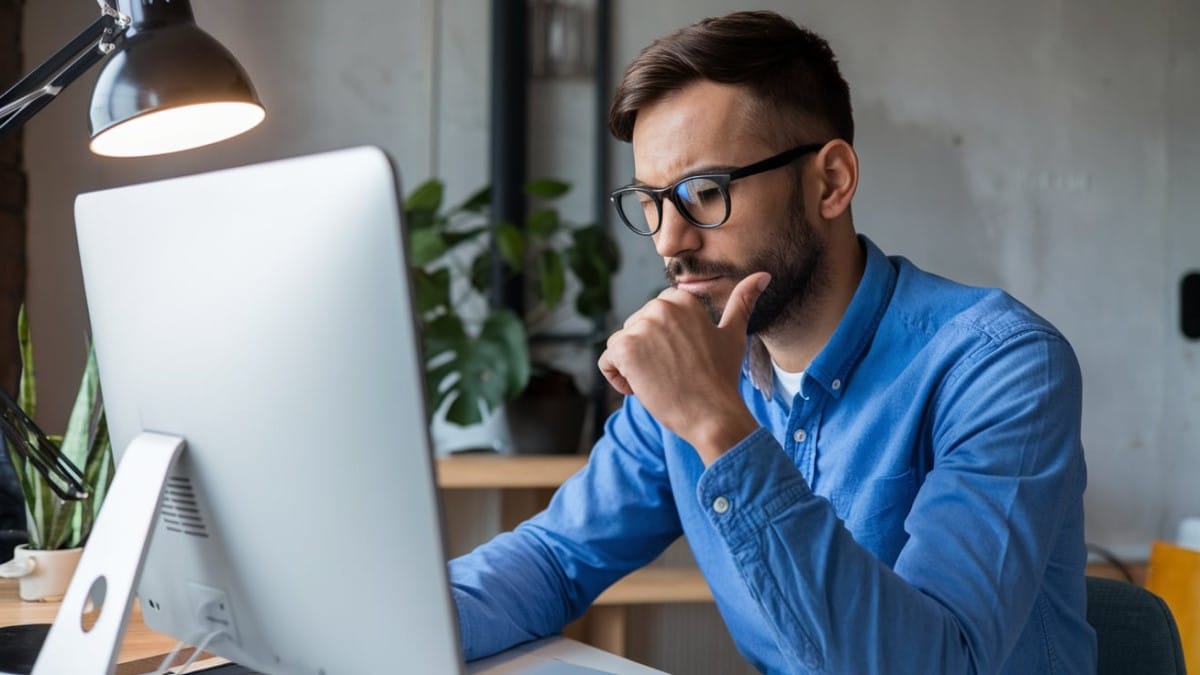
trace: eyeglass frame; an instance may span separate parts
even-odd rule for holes
[[[807,155],[825,148],[825,143],[813,143],[795,147],[754,163],[727,172],[703,173],[686,176],[663,188],[650,188],[645,186],[630,184],[610,192],[610,200],[623,223],[636,234],[643,236],[653,236],[661,230],[663,219],[663,196],[673,204],[680,215],[693,226],[703,229],[714,229],[724,224],[731,214],[731,201],[729,185],[735,180],[781,168]],[[700,223],[690,214],[682,199],[675,191],[681,184],[698,179],[707,179],[715,183],[721,191],[725,204],[725,215],[721,220],[713,224]],[[632,224],[619,203],[621,196],[631,193],[642,193],[648,195],[655,204],[657,212],[657,225],[648,232]]]

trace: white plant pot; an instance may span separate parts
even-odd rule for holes
[[[46,551],[29,549],[27,544],[16,546],[13,559],[0,566],[0,578],[19,578],[19,595],[23,601],[60,601],[64,595],[79,562],[83,548]]]
[[[435,453],[441,457],[459,452],[476,450],[488,450],[507,454],[512,452],[512,440],[503,405],[490,413],[485,413],[482,422],[464,427],[446,422],[445,413],[449,406],[448,402],[435,413],[431,427],[431,435]]]

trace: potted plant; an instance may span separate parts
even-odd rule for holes
[[[115,471],[110,442],[99,389],[99,376],[94,352],[90,347],[79,390],[64,435],[43,437],[31,420],[37,410],[36,384],[30,333],[25,312],[22,307],[18,316],[18,331],[22,368],[16,405],[23,421],[6,418],[6,432],[20,436],[7,438],[5,444],[25,502],[28,543],[17,547],[12,560],[0,566],[0,576],[20,578],[20,594],[23,600],[58,600],[65,592]],[[19,452],[14,446],[20,442],[35,446],[48,440],[76,467],[80,467],[87,496],[82,499],[64,499],[25,452]]]
[[[443,207],[443,182],[433,178],[416,188],[406,199],[410,262],[413,270],[414,292],[426,361],[426,385],[433,412],[455,426],[473,426],[514,398],[551,388],[551,398],[561,398],[568,377],[531,358],[530,341],[553,324],[557,309],[573,294],[575,315],[593,320],[577,338],[590,344],[598,337],[592,325],[611,310],[610,280],[620,264],[616,242],[599,225],[578,225],[563,219],[553,203],[569,191],[569,184],[547,178],[527,183],[524,191],[536,204],[522,227],[490,219],[490,188],[481,189],[456,206]],[[517,272],[524,274],[527,311],[523,317],[508,309],[493,307],[489,301],[496,281],[507,282]],[[505,263],[500,276],[493,275],[493,249]],[[581,414],[585,404],[581,400],[572,406]],[[537,404],[522,404],[525,411]],[[582,400],[573,387],[565,387]]]

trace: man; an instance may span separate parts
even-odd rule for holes
[[[746,12],[701,22],[654,42],[630,65],[616,93],[609,125],[616,137],[632,142],[637,181],[612,195],[626,225],[652,238],[672,286],[632,315],[610,339],[598,365],[625,398],[584,469],[561,487],[546,512],[450,564],[465,650],[473,658],[562,629],[608,585],[652,559],[684,533],[739,650],[755,667],[770,673],[1094,673],[1096,638],[1086,622],[1082,498],[1085,470],[1080,438],[1081,382],[1070,345],[1051,325],[1000,291],[964,287],[919,270],[902,258],[887,258],[870,240],[855,234],[850,207],[859,179],[849,92],[825,40],[770,12]]]

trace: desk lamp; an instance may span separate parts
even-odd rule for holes
[[[224,47],[196,25],[189,0],[119,0],[116,8],[106,0],[97,0],[102,16],[41,65],[0,96],[0,138],[12,133],[91,67],[108,56],[94,88],[90,108],[91,150],[98,155],[117,157],[150,156],[205,146],[248,131],[262,121],[266,115],[244,70]],[[29,459],[61,498],[78,500],[87,496],[81,473],[45,436],[8,396],[0,391],[0,430],[15,450]]]
[[[227,49],[196,25],[189,0],[116,0],[115,8],[108,0],[97,0],[102,15],[70,42],[0,96],[0,139],[14,132],[92,66],[108,57],[94,87],[90,108],[90,151],[102,156],[127,157],[157,155],[200,147],[236,136],[257,126],[266,114],[244,70]],[[10,447],[30,460],[58,495],[65,499],[85,499],[88,493],[80,472],[4,392],[0,391],[0,438],[7,437]],[[25,630],[7,635],[5,655],[13,659],[24,647],[31,663],[45,637],[45,630]],[[18,626],[20,630],[40,627]]]
[[[33,116],[90,67],[108,56],[94,88],[90,108],[91,150],[98,155],[124,157],[155,155],[199,147],[230,138],[251,129],[262,121],[266,115],[243,69],[224,47],[196,25],[189,0],[118,0],[115,8],[106,0],[97,0],[102,16],[49,59],[0,96],[0,138],[8,134]]]

